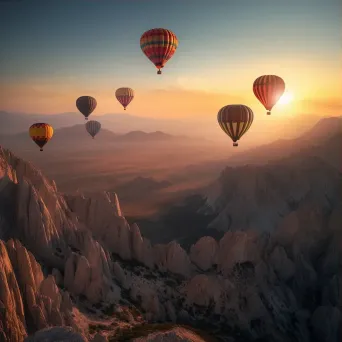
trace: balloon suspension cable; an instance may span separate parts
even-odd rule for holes
[[[271,115],[271,111],[267,111],[267,115]]]
[[[163,73],[162,72],[160,69],[157,71],[157,75],[158,73],[159,75]]]
[[[236,143],[235,141],[233,144],[234,147],[237,147],[238,145],[237,141]]]
[[[94,137],[91,138],[94,139]]]

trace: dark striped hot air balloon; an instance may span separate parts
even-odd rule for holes
[[[173,56],[178,46],[178,40],[176,36],[172,31],[162,28],[155,28],[145,32],[140,39],[140,46],[143,52],[151,62],[155,65],[158,70],[157,74],[162,74],[161,70],[169,59]]]
[[[237,104],[233,105],[228,105],[220,109],[217,116],[218,122],[221,128],[233,141],[233,146],[238,146],[237,142],[248,130],[253,123],[254,115],[252,110],[248,106]]]
[[[283,94],[285,90],[285,84],[284,80],[280,77],[275,75],[264,75],[259,77],[254,81],[253,86],[253,91],[255,95],[258,99],[264,106],[267,111],[267,114],[270,115],[272,109],[279,99]]]
[[[123,88],[118,88],[115,93],[115,95],[118,101],[123,105],[125,111],[129,103],[133,100],[134,96],[134,92],[133,89],[126,87],[121,87]]]
[[[97,103],[96,99],[90,96],[80,96],[76,101],[76,106],[79,111],[85,116],[85,120],[88,120],[88,116],[94,111],[97,105]]]
[[[43,151],[43,148],[46,143],[52,138],[54,130],[53,129],[49,124],[43,123],[36,123],[32,125],[31,125],[29,129],[29,134],[32,140],[40,147],[40,151]]]
[[[100,122],[92,120],[89,120],[85,125],[87,132],[92,136],[93,140],[96,135],[97,135],[101,128],[101,126]]]

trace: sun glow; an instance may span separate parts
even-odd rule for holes
[[[285,105],[290,103],[293,99],[293,95],[291,93],[285,92],[280,98],[278,102],[281,105]]]

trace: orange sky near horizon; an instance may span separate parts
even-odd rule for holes
[[[157,76],[153,68],[148,78],[138,82],[137,87],[125,84],[121,81],[114,82],[110,79],[96,78],[85,80],[78,80],[68,76],[59,75],[53,78],[22,79],[18,82],[10,81],[6,83],[0,83],[0,96],[1,110],[12,112],[18,112],[44,114],[51,114],[67,112],[77,112],[75,101],[80,95],[91,95],[97,99],[98,105],[93,115],[109,113],[124,113],[121,106],[117,101],[114,95],[115,89],[121,86],[130,86],[135,89],[135,97],[126,112],[134,115],[161,118],[205,118],[211,115],[216,115],[219,109],[227,104],[240,103],[248,105],[255,111],[262,110],[262,106],[255,97],[252,91],[253,80],[260,75],[269,73],[279,75],[285,80],[286,90],[294,96],[293,101],[285,105],[277,104],[275,109],[280,112],[296,114],[303,113],[327,116],[341,115],[342,104],[340,100],[341,88],[341,83],[338,76],[342,68],[333,63],[328,65],[322,61],[285,60],[275,62],[257,61],[252,65],[238,67],[234,73],[231,68],[209,66],[198,75],[191,71],[181,76],[173,76],[172,71],[165,70],[161,76]]]

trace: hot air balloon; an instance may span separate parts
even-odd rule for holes
[[[97,135],[101,128],[101,126],[100,122],[92,120],[89,121],[85,124],[87,132],[92,136],[93,140],[96,135]]]
[[[29,129],[29,134],[32,140],[40,147],[40,151],[43,151],[43,148],[46,143],[52,138],[53,134],[53,128],[49,124],[43,123],[34,123]]]
[[[247,106],[243,105],[228,105],[220,109],[217,116],[218,122],[223,131],[233,140],[233,146],[238,146],[237,142],[247,131],[250,127],[253,121],[254,117],[253,111]]]
[[[94,111],[97,105],[97,103],[96,99],[90,96],[80,96],[76,101],[76,106],[81,113],[85,116],[85,120],[88,120],[88,116]]]
[[[272,109],[279,99],[283,94],[285,90],[285,83],[283,79],[278,76],[274,75],[264,75],[259,77],[254,81],[253,86],[253,91],[255,95],[258,99],[264,106],[267,111],[267,114],[270,115]]]
[[[121,87],[123,88],[118,88],[115,93],[115,95],[118,101],[123,105],[125,111],[129,103],[133,100],[134,96],[134,92],[133,89],[125,87]]]
[[[158,70],[157,75],[162,73],[160,69],[163,68],[167,61],[172,57],[176,50],[178,46],[178,40],[175,34],[169,30],[162,28],[155,28],[145,32],[140,39],[140,46],[143,52],[150,60],[154,64]]]

